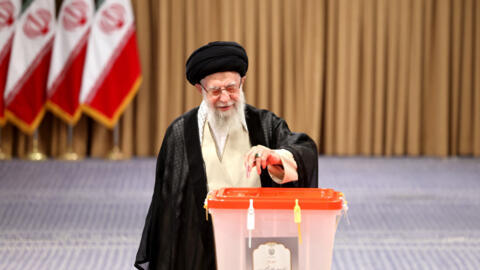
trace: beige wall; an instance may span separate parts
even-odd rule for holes
[[[133,0],[137,23],[137,35],[143,70],[143,83],[138,94],[120,121],[121,147],[127,155],[149,156],[157,153],[165,130],[171,121],[182,113],[198,105],[202,98],[187,82],[184,75],[184,63],[189,54],[197,47],[214,40],[234,40],[244,45],[249,55],[250,63],[245,89],[247,102],[262,108],[270,109],[287,120],[291,129],[308,133],[317,143],[322,154],[333,155],[425,155],[432,156],[471,155],[480,156],[480,15],[480,2],[475,0],[267,0]],[[112,146],[111,132],[84,116],[75,129],[74,145],[77,152],[94,156],[104,156]],[[51,157],[66,150],[66,125],[48,113],[40,128],[41,147]],[[3,149],[16,156],[21,156],[27,151],[30,139],[9,125],[3,129]]]

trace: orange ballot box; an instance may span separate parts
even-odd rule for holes
[[[331,268],[334,239],[338,221],[342,214],[342,210],[346,211],[347,207],[343,194],[331,189],[299,188],[226,188],[213,191],[206,197],[205,206],[206,210],[211,214],[214,231],[216,250],[217,266],[219,270],[323,270]]]

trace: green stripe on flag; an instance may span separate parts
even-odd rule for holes
[[[30,5],[34,0],[22,0],[22,6],[21,13],[23,13]]]
[[[96,3],[96,9],[97,11],[100,7],[105,1],[106,0],[97,0],[95,1]]]

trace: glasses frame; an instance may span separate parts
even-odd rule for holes
[[[234,95],[232,94],[237,94],[241,88],[242,84],[242,81],[240,81],[239,85],[237,88],[236,84],[231,86],[225,87],[221,87],[208,90],[207,89],[201,82],[200,84],[202,89],[209,95],[216,98],[221,96],[224,90],[225,91],[226,91],[229,96]],[[232,87],[234,87],[230,90],[228,89]]]

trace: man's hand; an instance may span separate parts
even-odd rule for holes
[[[250,175],[250,171],[255,166],[259,176],[263,167],[264,170],[268,166],[269,171],[277,175],[279,174],[283,174],[283,168],[278,166],[282,166],[282,160],[279,154],[278,154],[273,150],[261,145],[258,145],[253,147],[249,150],[245,156],[244,166],[246,167],[247,173],[247,179]],[[275,166],[269,166],[271,165],[277,165]]]

